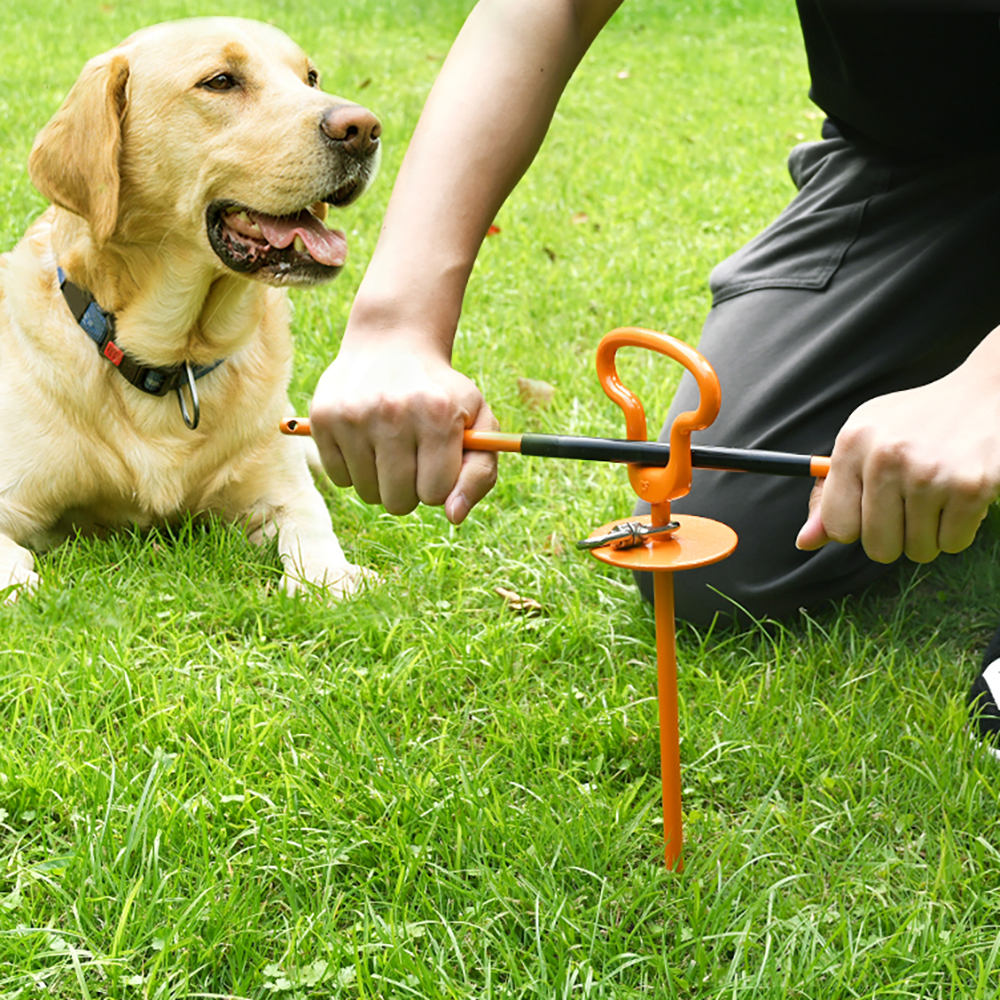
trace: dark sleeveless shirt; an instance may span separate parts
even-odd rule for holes
[[[964,155],[1000,150],[1000,3],[968,9],[958,0],[951,4],[953,10],[928,9],[928,3],[870,0],[853,3],[842,0],[797,0],[811,78],[810,96],[846,137],[886,152],[911,156]]]

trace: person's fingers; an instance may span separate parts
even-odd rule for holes
[[[352,480],[342,453],[336,443],[335,439],[324,424],[311,420],[313,437],[316,443],[322,464],[326,473],[336,486],[346,488],[352,486]]]
[[[498,424],[474,383],[447,365],[396,354],[387,364],[383,358],[380,380],[373,384],[365,356],[336,359],[320,380],[310,408],[313,436],[325,469],[337,486],[352,486],[366,503],[382,504],[389,513],[397,515],[411,512],[420,503],[446,506],[446,515],[458,524],[495,483],[497,463],[493,453],[463,453],[462,435],[467,426],[492,431]]]
[[[821,493],[820,506],[822,525],[828,540],[844,543],[853,542],[860,537],[862,525],[862,480],[853,463],[853,455],[839,453],[836,445],[831,460],[831,468]]]
[[[381,399],[357,417],[349,407],[342,421],[343,429],[337,439],[349,467],[356,492],[366,503],[382,505],[389,514],[402,515],[411,512],[419,502],[416,487],[416,452],[419,430],[414,424],[405,405]]]
[[[903,506],[904,539],[900,552],[905,554],[910,560],[919,563],[927,563],[932,561],[940,554],[939,539],[942,508],[944,497],[936,490],[923,486],[913,486],[907,492]]]
[[[366,503],[380,503],[388,513],[399,516],[410,513],[420,501],[416,485],[417,463],[412,442],[408,448],[397,438],[389,444],[384,443],[377,447],[375,462],[376,481],[374,491],[363,493],[354,485]]]
[[[460,411],[440,405],[441,413],[428,412],[421,430],[416,457],[416,493],[422,503],[435,506],[444,504],[452,492],[459,477],[463,458],[462,435],[469,416],[482,401],[477,391],[464,401]]]
[[[957,553],[971,545],[982,522],[986,517],[993,498],[988,482],[976,482],[954,491],[949,498],[941,513],[938,531],[938,545],[941,551],[948,553]]]
[[[453,524],[460,524],[472,509],[495,485],[497,478],[498,458],[496,452],[464,451],[457,482],[445,501],[445,514]],[[472,425],[473,430],[495,431],[499,429],[499,424],[488,405],[484,402],[480,408]]]
[[[342,487],[353,486],[358,494],[366,503],[377,504],[381,502],[375,449],[367,423],[367,415],[365,411],[341,404],[337,407],[319,403],[316,392],[310,410],[312,433],[325,468],[336,485]],[[330,399],[332,394],[327,392],[325,398]]]
[[[314,396],[309,412],[311,427],[311,435],[319,453],[321,462],[327,474],[337,487],[346,488],[352,485],[351,475],[333,430],[333,418],[327,407],[320,405]]]
[[[859,490],[860,524],[851,537],[837,538],[844,541],[853,541],[860,536],[865,553],[875,562],[886,564],[896,561],[903,552],[906,541],[906,516],[907,508],[898,478],[894,475],[885,477],[867,476],[863,488]],[[917,533],[915,524],[914,539],[923,538],[923,533]]]
[[[826,480],[822,479],[817,479],[810,494],[807,519],[799,531],[795,544],[797,548],[803,551],[814,551],[826,545],[830,540],[823,525],[821,509],[821,502]]]
[[[363,501],[369,504],[382,504],[382,498],[379,486],[379,467],[376,456],[383,460],[384,450],[372,448],[368,438],[351,432],[340,430],[337,434],[338,445],[349,474],[350,483]]]
[[[336,486],[353,488],[365,503],[383,505],[390,514],[405,514],[413,510],[418,502],[415,486],[415,430],[405,405],[381,392],[352,395],[350,386],[332,366],[321,379],[310,408],[312,433],[325,468]]]

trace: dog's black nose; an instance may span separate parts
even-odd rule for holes
[[[367,109],[359,105],[348,104],[336,106],[328,110],[321,120],[320,127],[326,137],[352,156],[363,157],[371,155],[378,148],[381,125],[377,117]]]

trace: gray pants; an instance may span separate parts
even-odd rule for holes
[[[718,372],[722,389],[722,413],[710,428],[694,435],[694,443],[829,455],[840,427],[856,407],[872,397],[932,382],[957,367],[985,335],[1000,324],[1000,155],[899,163],[858,149],[826,124],[822,141],[798,146],[788,164],[799,194],[776,221],[745,247],[714,269],[710,279],[713,302],[699,347]],[[859,544],[830,544],[813,554],[796,551],[793,541],[805,519],[812,480],[696,470],[690,495],[673,503],[673,510],[704,515],[731,525],[741,538],[736,553],[716,565],[675,575],[677,617],[704,625],[717,614],[740,617],[737,606],[754,616],[779,618],[864,587],[891,568],[868,560]],[[660,437],[665,440],[675,414],[698,406],[694,378],[684,375]],[[651,597],[651,579],[638,579],[645,596]]]

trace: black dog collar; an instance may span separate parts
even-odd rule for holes
[[[70,281],[61,267],[57,267],[60,288],[72,314],[79,325],[95,343],[100,354],[113,365],[128,382],[145,393],[160,397],[173,390],[177,391],[182,417],[189,428],[196,428],[200,420],[200,408],[195,382],[225,362],[224,358],[204,366],[191,366],[187,361],[178,366],[163,368],[143,366],[114,342],[115,315],[100,307],[91,294]],[[193,415],[189,415],[183,391],[187,386],[192,398]]]

